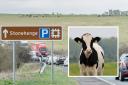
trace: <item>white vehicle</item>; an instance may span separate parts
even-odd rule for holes
[[[34,61],[41,61],[41,58],[36,55],[37,52],[35,51],[30,51],[29,55],[30,54],[31,55],[31,59]]]
[[[66,58],[64,62],[64,66],[68,66],[68,58]]]
[[[51,64],[52,62],[52,56],[47,56],[49,57],[47,63],[47,64]],[[53,56],[53,64],[55,64],[56,63],[58,58],[55,56]]]

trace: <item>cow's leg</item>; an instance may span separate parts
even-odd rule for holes
[[[99,72],[98,70],[98,75],[103,75],[103,70],[102,68]]]
[[[80,74],[81,76],[85,76],[88,75],[86,67],[84,64],[80,64]]]
[[[89,67],[89,75],[92,76],[97,76],[97,72],[96,65],[97,67],[96,63],[93,67]]]
[[[102,67],[101,65],[98,69],[98,75],[103,75],[104,67],[104,63],[102,63]]]
[[[100,69],[98,71],[98,75],[103,75],[104,68]]]
[[[94,76],[97,76],[97,67],[96,69],[97,65],[96,63],[93,67],[94,72],[93,73]]]

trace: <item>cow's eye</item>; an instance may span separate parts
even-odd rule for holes
[[[90,48],[91,47],[92,49],[93,45],[93,40],[91,40]]]
[[[86,50],[87,48],[86,44],[84,43],[82,44],[83,50]]]

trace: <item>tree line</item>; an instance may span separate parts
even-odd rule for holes
[[[13,56],[11,55],[13,55],[12,44],[8,44],[10,45],[1,46],[0,44],[0,72],[5,71],[12,71],[13,60]],[[16,68],[19,68],[23,63],[30,62],[31,58],[32,57],[28,54],[30,50],[30,48],[21,47],[17,42],[15,48],[16,46],[15,50],[16,49],[15,55],[16,59]]]

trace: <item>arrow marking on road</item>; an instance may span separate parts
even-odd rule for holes
[[[8,38],[7,37],[8,30],[6,29],[3,30],[4,38]]]

